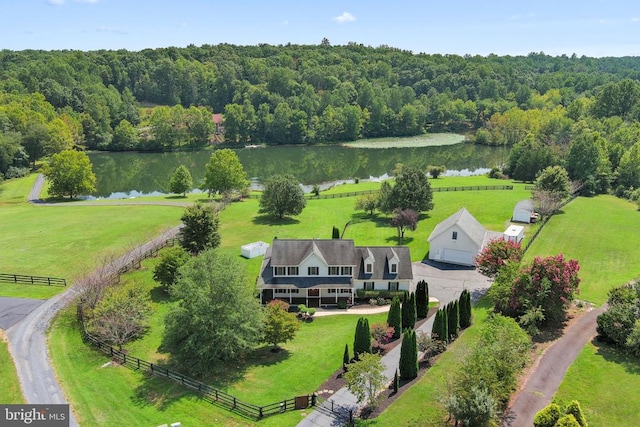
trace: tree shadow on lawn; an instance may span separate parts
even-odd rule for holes
[[[624,352],[613,345],[603,341],[596,336],[591,342],[597,349],[596,354],[602,357],[607,361],[621,365],[629,374],[640,375],[640,364],[638,364],[638,358]]]
[[[146,407],[151,406],[160,411],[165,411],[175,402],[181,399],[186,398],[192,399],[197,398],[201,398],[200,394],[177,383],[164,378],[157,377],[150,374],[145,374],[141,384],[134,389],[134,394],[131,398],[132,403],[137,407]]]
[[[270,226],[279,225],[290,225],[299,224],[300,222],[299,220],[291,217],[275,218],[271,216],[267,215],[258,215],[253,218],[252,221],[255,225],[272,225]]]
[[[151,289],[149,293],[152,302],[157,303],[163,304],[171,302],[171,299],[167,292],[165,291],[163,286],[161,285]]]

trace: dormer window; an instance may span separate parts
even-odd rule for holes
[[[457,240],[458,235],[457,231],[453,231],[452,234],[452,240]]]
[[[365,266],[365,271],[367,274],[371,274],[372,273],[373,265],[371,263],[367,263]]]
[[[397,273],[397,264],[395,263],[391,263],[390,266],[390,272],[393,273]]]

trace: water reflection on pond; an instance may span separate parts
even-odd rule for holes
[[[280,146],[260,148],[241,148],[236,151],[245,171],[255,184],[275,174],[290,173],[297,177],[303,184],[310,185],[390,175],[398,163],[424,169],[429,165],[445,165],[450,174],[465,174],[482,173],[491,167],[504,163],[508,155],[508,148],[490,147],[462,143],[448,146],[377,149],[349,148],[337,145],[325,146]],[[184,164],[191,172],[196,186],[204,180],[205,166],[211,155],[211,150],[194,152],[164,153],[92,153],[90,156],[97,179],[97,190],[94,196],[99,197],[125,198],[154,193],[167,193],[170,176],[178,165]]]

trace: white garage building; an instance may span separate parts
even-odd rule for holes
[[[503,238],[503,233],[488,231],[464,208],[458,211],[437,225],[427,240],[430,242],[429,259],[435,261],[468,266],[474,265],[474,259],[488,242],[494,239]]]

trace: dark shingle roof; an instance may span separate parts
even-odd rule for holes
[[[413,279],[410,252],[409,247],[384,247],[367,246],[365,247],[355,247],[359,264],[356,277],[360,280],[398,280]],[[374,259],[373,270],[371,274],[365,273],[365,268],[364,261],[369,255],[371,253]],[[388,260],[394,257],[396,254],[399,260],[397,273],[390,273]]]
[[[533,212],[534,210],[534,204],[532,200],[526,199],[527,200],[522,200],[518,202],[515,206],[514,210],[524,210]]]
[[[329,265],[339,266],[352,265],[356,265],[356,261],[354,257],[354,244],[352,240],[334,239],[313,239],[309,240],[287,239],[275,239],[272,244],[272,251],[271,262],[272,266],[293,266],[298,265],[311,254],[314,253],[322,259]]]

